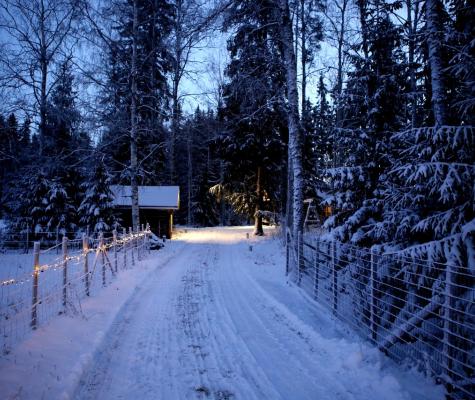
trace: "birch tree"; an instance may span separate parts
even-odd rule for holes
[[[3,0],[0,4],[0,31],[3,37],[0,54],[0,80],[1,84],[20,97],[24,107],[28,108],[32,107],[33,111],[39,118],[39,131],[41,135],[45,134],[47,108],[48,99],[58,79],[54,74],[55,68],[58,64],[71,56],[75,42],[71,38],[79,12],[76,2],[68,0]]]
[[[132,214],[132,223],[135,232],[139,227],[140,222],[139,217],[139,207],[138,184],[138,169],[137,146],[137,81],[137,35],[138,15],[137,0],[133,0],[133,11],[132,34],[132,49],[130,78],[131,80],[131,98],[130,117],[131,121],[130,136],[130,174],[131,192]]]
[[[169,168],[169,177],[170,183],[174,183],[176,178],[175,154],[176,140],[180,124],[181,113],[180,100],[181,102],[180,88],[183,78],[187,73],[190,74],[189,67],[193,62],[192,55],[193,51],[197,49],[198,45],[203,42],[221,15],[229,6],[232,1],[217,0],[211,6],[209,1],[197,0],[174,0],[175,16],[173,24],[172,41],[173,56],[172,71],[172,111],[168,158]]]
[[[279,18],[279,35],[283,51],[283,58],[286,75],[289,141],[288,145],[289,161],[291,162],[293,174],[292,178],[293,186],[292,200],[288,199],[287,202],[292,201],[293,227],[292,231],[295,239],[302,232],[304,219],[303,210],[303,176],[302,153],[302,135],[299,118],[298,100],[296,58],[294,48],[294,39],[288,1],[286,0],[279,0],[278,4]]]

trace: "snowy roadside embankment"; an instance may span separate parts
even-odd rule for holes
[[[138,288],[150,273],[166,265],[169,259],[179,252],[181,244],[172,243],[164,249],[154,254],[149,258],[137,264],[135,268],[122,271],[112,283],[93,297],[82,300],[79,314],[59,316],[30,334],[28,338],[19,344],[8,354],[0,356],[0,391],[2,399],[55,399],[68,398],[84,370],[88,368],[98,345],[102,342],[116,315],[127,300]]]

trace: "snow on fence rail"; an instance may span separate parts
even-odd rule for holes
[[[121,270],[133,266],[145,256],[146,251],[150,252],[150,230],[142,225],[142,230],[133,233],[130,227],[128,234],[125,227],[120,235],[114,230],[111,236],[106,238],[102,233],[96,239],[83,235],[82,239],[69,240],[64,236],[62,242],[44,250],[40,249],[40,242],[35,242],[31,263],[30,272],[14,276],[0,278],[0,345],[3,353],[8,353],[9,349],[29,332],[58,314],[80,312],[81,300],[96,293],[109,282]]]
[[[307,293],[355,331],[373,343],[382,351],[400,363],[410,363],[445,385],[451,399],[475,399],[475,273],[466,266],[424,260],[395,253],[389,254],[378,254],[373,250],[335,241],[323,240],[317,237],[312,240],[299,238],[298,243],[292,239],[292,234],[288,230],[286,234],[287,254],[286,273]]]

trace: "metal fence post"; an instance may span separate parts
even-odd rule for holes
[[[452,377],[453,361],[453,353],[451,339],[451,334],[453,327],[451,321],[453,320],[452,311],[453,306],[452,301],[453,272],[453,267],[451,266],[450,261],[446,264],[445,279],[445,283],[443,311],[443,353],[445,356],[445,365],[446,373],[448,377]]]
[[[338,303],[338,282],[337,267],[336,262],[337,258],[336,249],[336,242],[337,241],[333,240],[332,245],[333,249],[332,250],[332,267],[333,281],[332,285],[333,299],[333,312],[336,316],[337,313]]]
[[[319,253],[320,245],[320,239],[318,238],[317,237],[315,245],[316,244],[314,263],[314,274],[315,272],[314,281],[314,298],[318,300],[318,295],[319,275],[319,267],[320,261],[319,257],[320,257]]]
[[[40,242],[34,242],[34,255],[33,278],[33,285],[32,302],[32,306],[31,325],[32,329],[36,329],[37,325],[37,314],[38,296],[39,274],[40,264],[39,266],[40,248]]]
[[[102,231],[99,236],[99,250],[101,254],[102,268],[102,284],[104,288],[106,285],[106,265],[104,251],[104,237]]]
[[[372,248],[370,251],[370,325],[371,337],[374,342],[377,338],[376,323],[376,309],[375,286],[375,282],[378,259],[378,257]]]
[[[84,262],[84,270],[85,284],[85,288],[86,296],[90,296],[89,277],[88,255],[89,249],[88,237],[83,232],[82,239],[83,246]]]
[[[130,247],[131,249],[131,260],[132,266],[135,266],[134,249],[134,241],[133,237],[134,233],[133,232],[132,227],[129,227],[129,232],[131,243]]]
[[[62,245],[63,267],[63,307],[66,307],[67,303],[67,296],[68,274],[67,264],[68,250],[68,238],[65,236],[63,236],[62,241]]]
[[[117,231],[115,230],[113,230],[113,242],[114,260],[114,267],[116,274],[118,271],[118,264],[117,245]]]

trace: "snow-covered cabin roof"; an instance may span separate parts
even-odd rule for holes
[[[175,210],[179,208],[179,186],[139,186],[139,208],[162,209],[173,209]],[[114,200],[113,202],[116,207],[131,207],[131,186],[116,185],[112,185],[111,190],[114,196]]]

